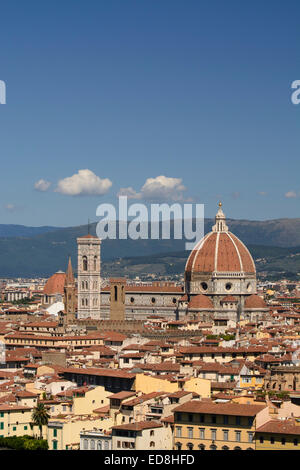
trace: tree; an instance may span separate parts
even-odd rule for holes
[[[40,439],[42,439],[42,428],[43,426],[48,424],[48,421],[50,417],[43,403],[38,403],[36,407],[34,409],[32,414],[32,418],[34,425],[38,426],[40,431]]]

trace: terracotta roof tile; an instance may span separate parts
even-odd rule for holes
[[[263,405],[245,405],[233,403],[215,403],[211,401],[199,401],[195,400],[183,404],[173,410],[173,412],[201,413],[206,414],[219,414],[223,415],[244,416],[254,416],[267,406]]]
[[[192,296],[188,304],[188,309],[214,309],[213,304],[210,298],[207,296],[203,294],[199,294],[199,295]]]
[[[263,432],[274,434],[283,434],[300,435],[300,425],[295,423],[293,420],[287,420],[283,421],[279,420],[271,420],[269,421],[258,428],[256,429],[256,433]]]

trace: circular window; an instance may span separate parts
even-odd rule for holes
[[[173,298],[173,304],[176,304],[176,298]]]
[[[153,297],[152,296],[151,302],[154,304],[156,301],[157,300]]]
[[[130,299],[131,304],[132,303],[134,303],[134,298],[132,296]]]
[[[227,291],[230,291],[232,287],[232,284],[230,283],[226,283],[225,288]]]
[[[208,288],[208,286],[206,282],[203,282],[201,283],[201,287],[203,290],[207,290]]]

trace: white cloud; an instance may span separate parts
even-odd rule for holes
[[[82,169],[75,174],[70,177],[67,177],[58,181],[55,191],[66,195],[75,196],[82,195],[80,196],[91,195],[102,195],[106,193],[112,185],[112,182],[108,178],[102,179],[90,170],[88,169]]]
[[[142,187],[140,192],[136,192],[132,187],[125,188],[121,188],[118,195],[125,195],[131,199],[142,199],[150,201],[185,201],[183,192],[186,191],[186,187],[182,183],[182,179],[178,178],[167,177],[162,175],[154,178],[148,178]]]
[[[136,192],[132,187],[129,187],[125,188],[121,188],[118,193],[117,195],[120,196],[127,196],[128,199],[139,199],[141,198],[141,194]]]
[[[19,206],[12,203],[6,203],[8,204],[4,205],[5,210],[7,210],[9,212],[14,212],[18,211],[23,210],[23,206]]]
[[[16,210],[16,206],[14,204],[10,203],[9,203],[4,206],[7,211],[11,211],[11,212]]]
[[[48,190],[50,188],[51,184],[52,183],[43,179],[39,179],[34,185],[34,188],[38,191],[44,192]]]
[[[286,193],[285,192],[285,197],[288,198],[296,198],[297,196],[296,192],[292,190],[293,191],[290,191]]]

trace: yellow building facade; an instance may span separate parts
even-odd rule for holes
[[[168,393],[174,393],[182,390],[196,393],[200,396],[206,398],[210,398],[211,394],[211,381],[206,379],[196,378],[193,377],[189,378],[183,382],[177,381],[172,381],[155,376],[148,375],[144,374],[136,374],[136,377],[134,387],[135,391],[139,391],[146,394],[160,391]]]
[[[60,419],[52,419],[48,421],[47,436],[49,450],[75,450],[79,449],[80,443],[80,432],[84,430],[87,431],[97,429],[108,430],[114,424],[110,418],[101,418],[89,416],[83,417],[75,416],[71,416]]]
[[[286,420],[280,420],[271,420],[261,426],[256,430],[255,439],[256,450],[300,450],[300,419],[292,420],[294,419]]]
[[[174,415],[173,448],[177,450],[255,450],[255,441],[256,417],[264,408],[264,406],[252,405],[244,405],[233,403],[216,403],[204,400],[202,401],[191,401],[173,409]]]
[[[32,415],[32,408],[21,406],[5,404],[0,406],[0,437],[19,436],[28,435],[33,436],[33,431],[30,425],[32,421],[31,417]]]

